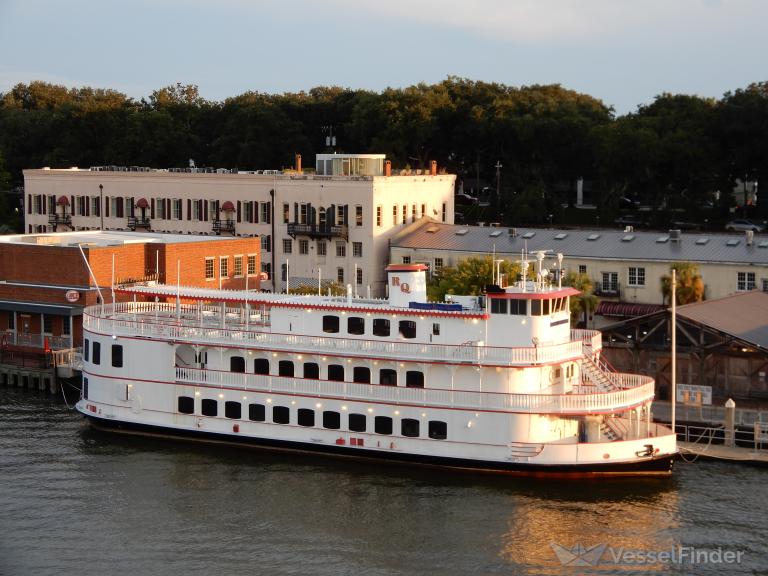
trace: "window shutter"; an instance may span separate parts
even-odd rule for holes
[[[187,199],[187,220],[191,220],[192,212],[192,201],[191,199]]]
[[[155,206],[156,200],[154,199],[153,198],[150,202],[150,215],[151,219],[154,219],[155,217]]]
[[[166,204],[165,213],[165,218],[166,220],[171,219],[172,215],[171,208],[171,200],[169,199],[165,199]]]
[[[236,215],[237,221],[239,224],[241,221],[241,201],[237,201],[237,206],[236,210],[237,216]]]
[[[32,204],[33,204],[32,200],[32,196],[30,193],[27,197],[27,212],[28,214],[32,214]]]
[[[117,202],[116,207],[116,217],[119,218],[123,218],[124,216],[124,204],[123,197],[117,197],[116,202]]]
[[[105,217],[110,217],[110,198],[106,196],[106,201],[104,207]]]
[[[85,216],[90,216],[90,197],[84,196],[82,197],[85,210]]]

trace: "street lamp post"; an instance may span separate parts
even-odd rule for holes
[[[103,185],[99,183],[100,197],[99,211],[100,219],[100,230],[104,231],[104,218],[103,213],[104,215],[103,196]]]

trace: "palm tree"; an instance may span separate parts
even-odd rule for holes
[[[594,288],[592,281],[588,275],[583,273],[570,272],[563,278],[563,284],[574,288],[580,291],[579,295],[571,297],[570,301],[571,315],[572,320],[578,322],[582,316],[584,320],[584,325],[586,328],[589,316],[589,312],[595,310],[600,300],[593,293]]]
[[[690,262],[680,262],[672,264],[671,269],[676,270],[676,280],[677,284],[676,295],[676,303],[679,305],[702,301],[705,295],[705,286],[699,271],[698,265]],[[661,286],[663,298],[663,302],[666,304],[671,302],[671,273],[661,277]]]

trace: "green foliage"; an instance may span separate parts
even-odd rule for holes
[[[337,282],[323,282],[322,295],[326,295],[330,292],[331,296],[342,296],[346,295],[346,288]],[[316,295],[318,292],[317,285],[302,284],[295,287],[291,287],[289,291],[290,294],[306,295]]]
[[[674,269],[676,272],[676,301],[679,305],[702,301],[705,295],[705,286],[699,271],[698,265],[690,262],[673,263],[670,270]],[[671,274],[662,276],[661,281],[661,286],[664,303],[671,303],[672,279]]]
[[[572,287],[580,291],[580,294],[570,298],[570,309],[572,322],[582,322],[586,326],[590,311],[594,311],[597,307],[599,300],[594,294],[594,287],[591,278],[586,274],[574,272],[569,272],[563,279],[563,285]]]
[[[470,257],[460,260],[456,267],[444,267],[427,285],[428,300],[440,302],[445,299],[446,294],[467,295],[477,295],[482,293],[486,286],[492,283],[494,274],[494,269],[492,257]],[[500,272],[505,279],[515,280],[520,271],[519,263],[514,263],[504,260],[500,265]]]

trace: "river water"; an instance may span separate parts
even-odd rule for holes
[[[678,463],[674,477],[666,480],[549,481],[466,475],[454,472],[357,463],[332,459],[121,436],[93,430],[60,400],[23,390],[0,389],[0,573],[4,575],[167,575],[270,574],[320,575],[611,574],[747,574],[768,573],[768,469],[714,462]],[[574,559],[577,544],[593,551]]]

